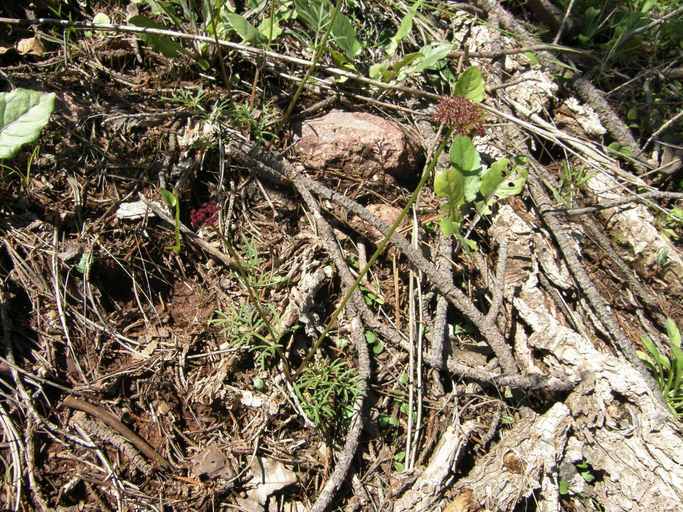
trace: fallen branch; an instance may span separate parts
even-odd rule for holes
[[[82,411],[87,413],[95,417],[124,437],[147,457],[152,460],[161,467],[167,469],[171,467],[170,463],[165,459],[143,439],[131,430],[112,414],[105,409],[72,396],[68,396],[62,401],[63,406]]]
[[[633,345],[616,321],[609,306],[599,293],[577,256],[572,240],[555,214],[549,212],[551,202],[543,187],[537,173],[542,166],[530,158],[531,166],[529,176],[529,189],[532,197],[537,206],[539,214],[557,242],[559,248],[570,270],[597,316],[606,328],[610,340],[633,366],[639,369],[661,406],[666,409],[657,385],[636,353]]]

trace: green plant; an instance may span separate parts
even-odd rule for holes
[[[264,266],[264,261],[259,252],[254,241],[243,237],[241,251],[241,266],[248,286],[254,289],[261,289],[280,285],[287,282],[287,277],[277,276],[273,270],[265,272],[262,270]]]
[[[367,342],[370,347],[373,354],[377,355],[381,354],[384,350],[384,344],[373,331],[365,331],[365,337]]]
[[[271,141],[277,138],[275,133],[269,131],[269,127],[277,122],[279,115],[272,103],[265,102],[260,110],[251,106],[247,103],[233,104],[228,113],[236,127],[244,131],[248,132],[251,139],[257,142]]]
[[[160,194],[166,203],[174,212],[175,236],[175,240],[174,245],[167,247],[177,254],[179,254],[181,250],[180,221],[180,206],[178,198],[174,193],[162,188],[161,187]]]
[[[442,212],[441,229],[445,235],[454,235],[462,240],[461,230],[466,206],[473,205],[480,215],[486,215],[491,213],[490,207],[498,200],[518,194],[522,191],[528,173],[521,160],[513,161],[504,158],[495,162],[486,170],[482,169],[480,156],[469,137],[457,136],[452,140],[449,156],[451,167],[438,173],[434,181],[434,190],[436,195],[446,199]]]
[[[665,235],[672,240],[677,241],[681,240],[681,227],[683,227],[683,208],[674,207],[668,212],[660,222],[662,228]]]
[[[343,54],[335,53],[336,60],[352,65],[354,58],[364,49],[357,38],[352,22],[343,14],[328,0],[294,0],[297,15],[315,34],[313,43],[314,55],[305,75],[299,84],[284,114],[284,120],[289,118],[303,90],[322,57],[328,50],[328,40],[332,41],[342,50]]]
[[[293,386],[297,396],[307,417],[319,428],[325,432],[330,432],[333,426],[339,428],[339,417],[343,423],[348,423],[353,416],[354,406],[359,393],[359,380],[356,370],[352,368],[342,359],[336,359],[331,361],[323,360],[316,361],[304,367]]]
[[[257,366],[262,369],[269,367],[282,349],[279,343],[272,340],[266,323],[257,309],[248,302],[237,307],[231,305],[222,311],[217,311],[209,323],[219,329],[221,335],[225,338],[229,345],[236,349],[244,349],[251,353]],[[269,314],[269,321],[274,324],[279,324],[277,311],[272,304],[261,305],[262,310]]]
[[[49,120],[50,116],[54,110],[55,94],[19,88],[12,91],[0,93],[0,160],[10,159],[18,153],[22,146],[32,143],[39,137],[40,133]]]
[[[580,189],[595,175],[583,166],[575,166],[567,162],[561,163],[560,184],[559,190],[553,190],[556,199],[567,207],[573,207],[577,195]]]
[[[641,336],[641,340],[647,352],[637,351],[637,355],[641,358],[653,374],[666,403],[674,415],[679,419],[683,418],[683,352],[681,348],[681,335],[677,325],[672,319],[667,319],[665,326],[667,333],[671,355],[662,354],[649,336],[645,335]]]

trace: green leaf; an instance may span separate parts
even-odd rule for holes
[[[351,60],[359,54],[362,50],[362,45],[357,38],[355,30],[350,20],[327,0],[293,0],[297,14],[302,20],[317,36],[328,28],[328,24],[332,21],[332,16],[335,12],[334,20],[330,32],[331,39],[339,48],[343,50],[346,56]]]
[[[367,343],[371,345],[374,344],[379,341],[377,335],[372,331],[365,331],[365,336]]]
[[[87,251],[82,254],[78,264],[75,267],[78,272],[82,274],[86,275],[91,267],[93,257],[91,252]]]
[[[452,50],[452,44],[448,42],[437,42],[423,47],[417,54],[417,58],[412,62],[410,66],[404,66],[398,76],[399,81],[403,80],[408,77],[419,74],[426,70],[435,69],[443,63]]]
[[[183,47],[168,36],[148,34],[139,34],[139,37],[157,51],[169,58],[177,57]],[[132,17],[128,20],[130,24],[144,28],[165,29],[169,28],[159,23],[144,16],[138,15]]]
[[[326,23],[329,22],[331,14],[330,5],[327,0],[294,0],[294,3],[297,15],[308,27],[311,30],[317,34],[325,29]]]
[[[455,95],[464,97],[473,102],[481,102],[485,97],[485,83],[479,67],[472,66],[463,72],[456,83],[454,90]]]
[[[469,137],[463,136],[456,136],[453,140],[450,148],[449,155],[451,163],[461,172],[474,171],[479,169],[481,165],[480,161],[480,157],[474,145]]]
[[[111,20],[110,20],[109,16],[104,13],[98,12],[93,18],[92,23],[96,25],[107,25],[111,24]]]
[[[681,347],[681,334],[675,322],[671,318],[667,318],[665,325],[667,332],[668,337],[672,345],[672,346]]]
[[[55,99],[55,94],[25,89],[16,89],[12,91],[0,93],[0,160],[11,158],[16,155],[22,146],[34,142],[39,136],[41,131],[48,121],[50,116],[54,109]]]
[[[559,494],[562,496],[569,494],[569,483],[567,480],[561,479],[559,482]]]
[[[160,188],[160,193],[165,202],[167,203],[169,207],[174,208],[178,205],[178,201],[176,195],[171,192],[167,190],[164,188]]]
[[[622,156],[629,157],[633,156],[633,152],[630,147],[624,145],[617,142],[613,142],[607,146],[608,152],[609,152],[618,156]]]
[[[450,169],[441,171],[436,175],[434,183],[434,191],[437,196],[448,198],[449,202],[454,205],[459,205],[464,204],[465,179],[463,174],[457,170],[453,169]]]
[[[258,30],[263,39],[269,41],[273,41],[279,37],[282,34],[283,30],[279,23],[279,21],[277,18],[274,20],[270,17],[262,20],[258,27]]]
[[[382,353],[384,350],[384,346],[383,342],[379,341],[378,342],[373,344],[372,347],[372,351],[374,355],[378,355]]]
[[[400,424],[398,419],[392,416],[386,415],[379,415],[378,420],[378,424],[382,427],[398,427]]]
[[[258,42],[261,38],[259,30],[255,27],[244,17],[235,13],[229,12],[222,13],[222,15],[228,22],[232,28],[240,37],[244,42],[253,43]]]
[[[417,52],[407,54],[397,62],[391,63],[386,61],[372,65],[370,69],[370,77],[376,79],[388,82],[396,78],[399,73],[405,78],[406,74],[400,71],[421,58],[423,56],[418,52]]]
[[[361,53],[363,46],[357,38],[355,30],[349,18],[335,8],[333,8],[336,12],[333,23],[331,34],[336,45],[343,50],[346,56],[351,60]]]
[[[458,234],[460,230],[461,224],[453,219],[447,217],[443,217],[439,222],[441,231],[445,236],[449,236]]]
[[[540,64],[540,61],[536,53],[532,51],[528,51],[523,54],[527,59],[532,66],[536,66]]]
[[[402,20],[396,33],[391,39],[386,48],[386,52],[388,56],[393,56],[395,53],[400,43],[412,30],[413,24],[413,20],[418,10],[421,6],[423,0],[417,0],[406,14]]]
[[[493,195],[504,179],[505,173],[510,163],[508,159],[503,158],[493,163],[482,175],[481,180],[480,192],[485,199]]]

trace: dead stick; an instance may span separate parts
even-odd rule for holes
[[[151,460],[155,462],[160,466],[164,468],[170,468],[171,464],[165,459],[141,437],[131,430],[116,417],[105,409],[72,396],[67,396],[62,403],[62,405],[73,409],[82,411],[95,417],[124,437],[139,450]]]

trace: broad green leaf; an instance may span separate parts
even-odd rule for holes
[[[363,47],[359,40],[357,39],[356,32],[349,18],[335,8],[336,12],[334,19],[331,34],[336,45],[343,50],[346,56],[351,60],[352,60],[362,51]]]
[[[330,21],[331,16],[330,3],[326,0],[294,0],[294,3],[297,15],[308,27],[311,30],[317,34],[326,28],[326,24]]]
[[[485,97],[485,83],[479,67],[472,66],[463,72],[456,83],[454,91],[455,95],[464,97],[473,102],[481,102]]]
[[[434,191],[437,196],[448,198],[450,204],[456,206],[464,205],[465,182],[465,178],[463,174],[457,170],[453,169],[443,170],[436,174],[434,182]]]
[[[371,345],[377,342],[378,338],[376,334],[372,331],[365,331],[365,336],[367,343]]]
[[[675,394],[679,394],[679,390],[681,387],[681,382],[683,379],[683,351],[676,345],[671,345],[672,361],[672,373],[671,384],[670,388]]]
[[[412,30],[413,24],[413,20],[418,10],[421,6],[423,0],[417,0],[406,14],[402,20],[396,33],[391,39],[386,48],[386,52],[388,56],[393,56],[395,53],[400,43]]]
[[[225,12],[222,16],[226,19],[232,28],[241,38],[244,42],[253,43],[260,40],[260,33],[247,19],[240,15],[230,12]]]
[[[183,47],[168,36],[148,34],[139,34],[139,37],[157,51],[169,58],[177,57]],[[144,16],[138,15],[130,18],[129,23],[133,25],[145,28],[164,29],[169,28],[159,23]]]
[[[480,192],[485,199],[493,195],[496,190],[503,180],[507,169],[509,165],[509,160],[504,158],[493,163],[483,174],[481,178]]]
[[[528,176],[528,172],[526,168],[521,166],[514,166],[511,172],[498,187],[495,192],[495,196],[500,199],[502,199],[520,194],[522,192]]]
[[[480,169],[477,169],[473,171],[467,171],[463,173],[464,177],[464,198],[467,203],[474,201],[480,188]]]
[[[681,335],[676,323],[670,318],[667,318],[665,325],[667,331],[668,337],[672,346],[681,347]]]
[[[419,52],[417,52],[407,54],[397,62],[392,63],[385,61],[371,66],[370,73],[371,78],[378,79],[388,82],[396,78],[403,68],[423,57]]]
[[[455,235],[459,233],[461,225],[460,222],[455,221],[447,217],[443,217],[439,222],[441,231],[442,231],[443,235],[448,236]]]
[[[474,171],[480,168],[480,157],[470,138],[465,136],[455,136],[452,142],[449,153],[451,163],[458,169],[463,172]]]
[[[17,89],[13,91],[0,93],[0,160],[13,158],[23,145],[33,143],[39,136],[42,129],[47,123],[51,114],[54,110],[55,94],[25,89]]]
[[[540,61],[536,53],[532,51],[528,51],[523,54],[527,59],[531,65],[536,66],[540,64]]]
[[[452,44],[448,42],[437,42],[423,47],[418,53],[418,57],[410,65],[403,68],[398,76],[398,80],[403,80],[408,77],[419,74],[426,70],[437,68],[448,56],[452,50]]]
[[[259,32],[263,38],[263,39],[273,41],[279,37],[282,34],[283,30],[279,23],[279,21],[276,17],[274,21],[273,19],[269,17],[261,21],[258,27]]]
[[[343,50],[346,56],[351,60],[359,54],[362,50],[362,45],[357,38],[355,30],[349,18],[339,11],[331,4],[329,0],[293,0],[297,14],[308,27],[311,30],[315,33],[316,37],[326,30],[331,22],[333,23],[330,32],[330,38],[339,48]],[[334,22],[332,19],[334,13]]]

